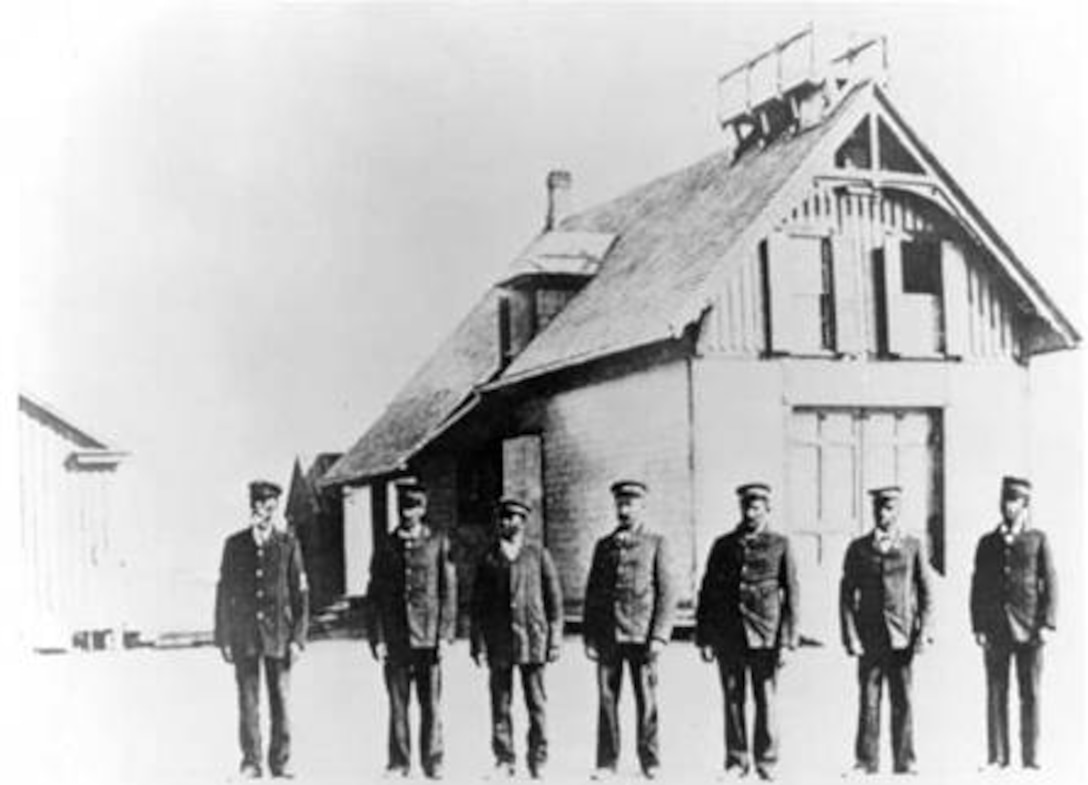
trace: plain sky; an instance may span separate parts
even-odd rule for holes
[[[132,455],[123,468],[122,505],[133,566],[160,574],[214,575],[221,538],[246,522],[245,483],[257,475],[286,483],[296,454],[345,450],[363,433],[410,374],[542,225],[545,172],[558,166],[573,171],[575,205],[587,206],[713,153],[723,144],[715,123],[715,76],[811,21],[827,34],[883,32],[889,36],[892,99],[1061,307],[1082,329],[1083,192],[1082,27],[1074,4],[966,5],[571,6],[108,3],[66,8],[27,29],[21,66],[33,86],[23,94],[30,130],[21,149],[20,384]],[[1053,514],[1080,518],[1080,354],[1065,353],[1032,364],[1037,415],[1032,454]]]

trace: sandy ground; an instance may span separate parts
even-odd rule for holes
[[[3,781],[65,783],[220,783],[234,780],[237,763],[235,697],[232,672],[211,647],[168,651],[143,650],[38,656],[25,661],[19,731],[26,737],[4,756],[22,776]],[[301,783],[363,783],[377,780],[384,766],[386,707],[380,672],[361,641],[331,641],[312,643],[295,671],[293,684],[294,762]],[[837,649],[807,648],[798,652],[780,676],[781,782],[835,782],[850,765],[856,701],[853,664]],[[983,780],[973,772],[984,757],[983,681],[980,655],[966,643],[938,645],[915,664],[916,740],[922,784]],[[723,761],[721,699],[715,669],[700,662],[691,643],[676,642],[665,652],[660,671],[663,778],[665,782],[712,782]],[[593,669],[575,639],[568,640],[562,660],[549,671],[551,759],[547,777],[554,782],[586,782],[592,767],[596,709]],[[1044,678],[1042,774],[1030,779],[1015,772],[992,781],[1086,782],[1088,775],[1079,755],[1083,747],[1083,669],[1059,637],[1049,648]],[[471,666],[464,641],[447,652],[444,674],[447,782],[479,781],[491,769],[486,673]],[[633,700],[627,683],[622,701],[625,721],[621,780],[640,781],[633,746]],[[521,753],[525,727],[524,712],[519,705],[514,721]],[[901,780],[880,774],[866,782]]]

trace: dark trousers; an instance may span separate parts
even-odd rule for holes
[[[614,769],[618,761],[620,749],[620,725],[617,708],[621,689],[624,662],[628,666],[634,691],[637,716],[637,752],[643,769],[659,766],[658,719],[656,696],[656,662],[649,657],[648,646],[640,644],[621,644],[599,651],[597,674],[599,701],[597,752],[597,767]]]
[[[527,735],[528,760],[531,767],[537,768],[547,761],[547,751],[544,670],[544,664],[523,664],[519,665],[497,664],[490,667],[490,687],[492,730],[492,749],[497,761],[512,764],[516,759],[514,744],[511,711],[513,684],[513,673],[516,667],[520,672],[522,689],[529,720],[529,729]]]
[[[719,673],[724,697],[726,768],[737,766],[747,769],[749,765],[749,751],[745,712],[747,683],[750,678],[753,701],[755,705],[753,751],[757,765],[765,769],[771,768],[777,760],[778,743],[775,710],[776,679],[778,659],[778,649],[746,650],[733,654],[718,653]]]
[[[235,658],[235,674],[238,694],[239,714],[239,739],[243,757],[242,766],[262,767],[262,743],[259,712],[260,694],[260,670],[263,662],[268,694],[271,724],[271,738],[268,753],[268,764],[271,772],[278,772],[286,765],[290,754],[290,727],[288,709],[290,662],[288,658],[280,658],[254,656]]]
[[[415,683],[416,693],[420,714],[419,742],[421,762],[424,772],[429,773],[442,764],[443,752],[442,729],[440,713],[441,687],[441,670],[437,648],[417,649],[389,658],[385,661],[384,672],[390,706],[388,744],[388,768],[409,769],[411,746],[408,713],[411,683]]]
[[[1008,723],[1009,659],[1015,658],[1020,704],[1020,732],[1022,765],[1035,766],[1038,735],[1038,697],[1040,677],[1042,668],[1042,646],[1036,643],[1016,644],[1009,642],[995,644],[986,648],[984,656],[987,679],[987,721],[989,762],[1008,765],[1010,757]]]
[[[895,772],[901,772],[911,767],[915,760],[912,729],[911,686],[911,669],[913,653],[910,649],[898,650],[886,649],[881,651],[861,654],[858,661],[859,715],[855,752],[857,766],[875,772],[879,765],[880,712],[884,680],[888,683],[891,706],[891,728],[893,763]]]

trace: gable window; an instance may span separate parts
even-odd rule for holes
[[[940,245],[934,241],[919,240],[921,241],[903,242],[902,247],[902,290],[904,294],[930,295],[939,297],[941,293],[941,266]]]
[[[884,319],[883,331],[887,338],[885,347],[889,353],[900,356],[962,356],[966,349],[967,332],[965,312],[967,302],[965,261],[961,247],[949,240],[930,237],[909,239],[888,239],[883,250],[884,272],[882,285],[883,307],[877,314]]]
[[[835,154],[835,167],[839,169],[872,169],[872,147],[869,117],[865,117],[858,125],[847,140],[839,147]]]
[[[535,332],[539,332],[545,328],[566,305],[573,296],[574,292],[570,290],[553,288],[541,288],[536,291],[535,298]]]

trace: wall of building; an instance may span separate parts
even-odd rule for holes
[[[697,517],[694,533],[700,578],[707,550],[714,538],[734,526],[739,517],[733,489],[748,480],[767,480],[776,490],[773,513],[778,528],[788,531],[812,512],[790,509],[787,472],[788,422],[794,407],[885,409],[939,409],[943,428],[941,473],[943,490],[945,576],[938,578],[938,625],[948,634],[966,634],[968,592],[975,543],[980,534],[997,523],[998,488],[1003,474],[1028,472],[1028,377],[1026,368],[1012,362],[943,363],[939,362],[857,363],[814,360],[740,361],[717,355],[698,359],[693,367],[696,443],[695,494]],[[829,572],[814,579],[825,582],[810,593],[820,601],[807,604],[809,630],[834,630],[833,607],[827,607],[841,568],[837,559],[825,565]],[[903,527],[924,534],[925,521],[903,520]]]
[[[644,479],[651,487],[647,510],[650,526],[668,536],[676,572],[681,578],[683,601],[690,602],[693,565],[691,461],[687,362],[676,360],[647,367],[633,367],[606,375],[587,371],[574,384],[554,393],[533,398],[519,408],[516,428],[525,433],[540,433],[543,438],[545,541],[560,568],[565,596],[580,607],[595,541],[615,527],[615,516],[609,485],[619,477]]]

